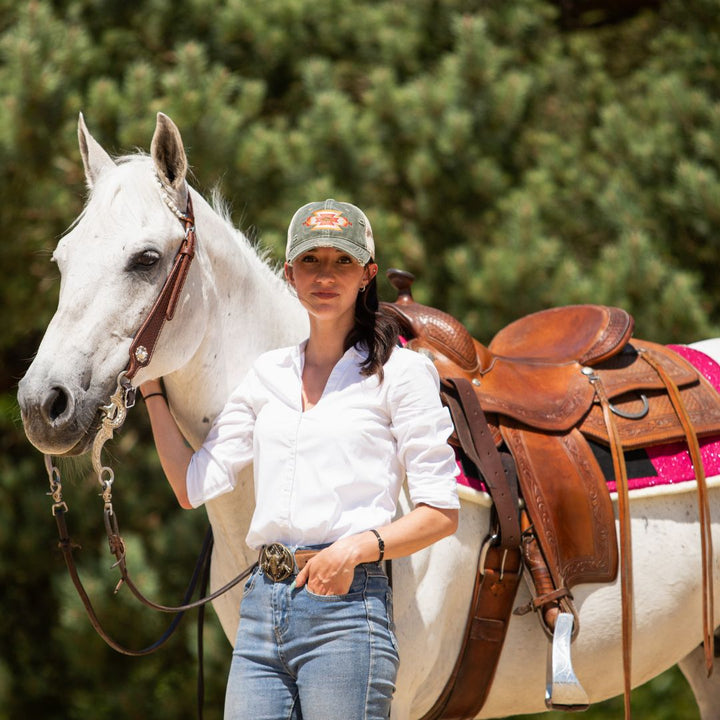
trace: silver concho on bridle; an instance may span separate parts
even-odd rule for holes
[[[149,352],[144,346],[140,345],[140,346],[136,348],[134,353],[136,361],[141,365],[145,365],[149,359]]]

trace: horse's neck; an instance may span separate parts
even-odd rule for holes
[[[202,272],[203,310],[207,319],[205,334],[191,361],[164,379],[174,413],[183,432],[194,447],[202,443],[214,418],[223,406],[233,388],[238,384],[261,353],[274,348],[297,343],[307,335],[307,315],[295,298],[290,294],[284,281],[255,251],[250,244],[221,219],[204,200],[194,194],[198,240],[197,271]]]

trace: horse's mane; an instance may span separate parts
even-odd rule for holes
[[[238,242],[252,249],[262,263],[268,265],[274,272],[279,273],[282,269],[282,264],[273,257],[270,248],[263,245],[256,230],[241,231],[234,224],[231,215],[231,204],[222,194],[217,184],[211,189],[209,203],[213,210],[227,227],[229,232],[235,236]]]

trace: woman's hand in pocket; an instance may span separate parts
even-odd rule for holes
[[[295,587],[299,588],[307,584],[307,589],[318,595],[342,595],[347,594],[353,581],[355,568],[358,563],[356,553],[352,543],[348,542],[349,538],[344,538],[323,549],[315,556],[309,560],[305,566],[298,574],[295,580]]]

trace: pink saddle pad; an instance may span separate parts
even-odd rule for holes
[[[646,454],[655,471],[653,476],[633,477],[628,479],[629,490],[636,490],[649,487],[695,481],[695,476],[690,456],[685,443],[679,442],[671,444],[646,448]],[[720,392],[720,366],[714,360],[704,353],[691,347],[679,345],[668,346],[687,360]],[[706,477],[720,474],[720,437],[715,436],[700,440],[700,446]],[[485,490],[483,482],[479,479],[467,476],[459,460],[460,473],[458,483],[481,491]],[[616,489],[615,480],[608,480],[608,489],[613,493]]]

